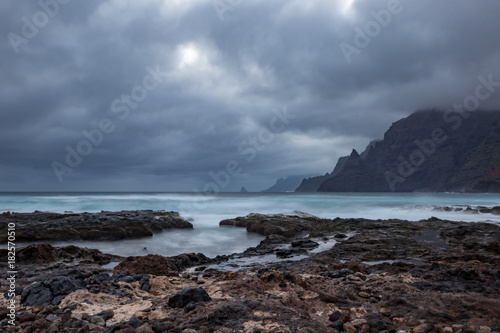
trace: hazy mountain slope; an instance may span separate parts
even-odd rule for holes
[[[290,176],[285,178],[281,178],[277,180],[275,184],[269,188],[262,191],[260,192],[270,193],[289,192],[293,192],[301,183],[304,178],[304,176],[300,175],[302,176]]]
[[[340,157],[335,168],[332,173],[328,173],[322,176],[311,177],[309,178],[303,179],[299,186],[294,190],[297,192],[316,192],[323,182],[339,173],[343,167],[344,163],[348,160],[349,156]]]

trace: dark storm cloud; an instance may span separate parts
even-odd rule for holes
[[[473,94],[479,76],[500,81],[500,41],[498,17],[500,2],[493,0],[477,3],[466,1],[347,1],[250,1],[156,0],[136,2],[121,0],[97,1],[62,0],[22,1],[0,1],[1,60],[0,65],[0,190],[108,190],[192,191],[194,187],[202,191],[213,176],[227,171],[228,161],[236,162],[240,172],[222,190],[237,190],[243,185],[254,191],[271,185],[276,178],[288,175],[325,173],[332,170],[338,157],[349,153],[353,147],[361,151],[370,140],[380,138],[391,123],[421,108],[450,106]],[[74,168],[66,163],[67,147],[75,150],[85,137],[82,131],[95,134],[103,121],[114,129],[93,138],[99,142]],[[367,23],[375,20],[373,14],[387,9],[397,5],[397,13],[362,47],[356,47],[357,28],[364,32]],[[147,90],[142,89],[152,70],[160,72],[158,86]],[[499,108],[500,94],[496,93],[481,104],[481,109]],[[34,32],[24,25],[44,18],[43,8],[54,11]],[[348,62],[341,48],[342,42],[358,48]],[[125,96],[145,91],[148,95],[139,101],[127,101]],[[52,168],[54,162],[63,167],[61,183]],[[283,116],[285,107],[290,117],[278,125],[276,111]]]

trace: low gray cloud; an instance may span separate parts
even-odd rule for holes
[[[202,190],[219,172],[227,172],[228,162],[235,161],[240,169],[220,190],[233,191],[244,185],[250,190],[260,190],[273,184],[276,178],[297,174],[312,175],[331,171],[338,157],[349,153],[353,147],[361,151],[370,140],[380,138],[391,123],[420,108],[452,106],[473,93],[480,75],[500,82],[500,41],[498,17],[500,2],[493,0],[478,2],[447,0],[437,2],[401,0],[232,1],[174,0],[127,1],[123,0],[84,1],[76,0],[0,1],[1,60],[0,65],[0,191],[183,191]],[[84,133],[95,133],[90,153],[74,166],[67,164],[68,148],[77,152],[79,143],[88,139]],[[482,109],[499,109],[500,96],[497,92],[481,104]],[[151,90],[144,88],[151,71],[157,71],[161,82]],[[348,44],[358,50],[346,59],[341,46]],[[102,121],[113,129],[104,134],[99,127]],[[391,8],[398,8],[385,22],[383,15]],[[281,124],[277,112],[290,115]],[[378,24],[379,30],[370,30],[370,22]],[[54,172],[54,161],[60,173]]]

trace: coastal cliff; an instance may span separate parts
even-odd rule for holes
[[[500,192],[500,111],[479,111],[468,113],[458,113],[434,110],[427,110],[417,112],[392,124],[385,134],[383,140],[373,144],[367,152],[360,155],[354,149],[347,159],[342,157],[338,164],[342,165],[341,170],[324,176],[304,180],[297,191],[314,192],[318,182],[322,181],[316,190],[320,192],[416,192],[420,191],[437,192]]]
[[[282,178],[278,179],[274,185],[260,192],[265,193],[273,193],[292,192],[296,190],[297,188],[301,183],[304,177],[305,176],[288,176],[290,177]]]

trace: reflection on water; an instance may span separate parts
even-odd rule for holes
[[[128,239],[116,241],[80,241],[50,242],[55,246],[75,245],[81,247],[93,248],[101,250],[103,252],[123,256],[140,256],[150,254],[159,254],[165,256],[173,256],[184,253],[202,253],[209,257],[214,257],[218,255],[237,253],[242,252],[248,248],[256,246],[264,237],[254,233],[248,233],[245,228],[229,227],[218,227],[206,228],[196,229],[187,229],[168,231],[156,234],[152,237],[136,239]],[[28,244],[18,244],[19,247],[23,246]]]

